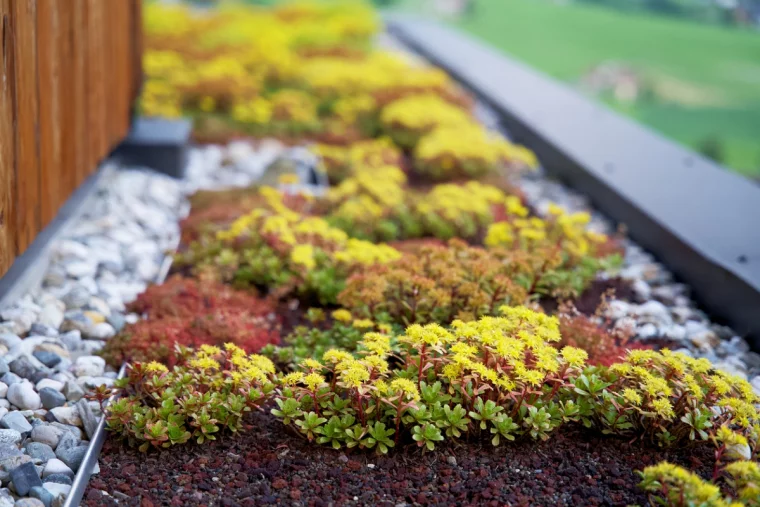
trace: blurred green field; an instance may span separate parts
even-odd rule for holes
[[[604,100],[613,107],[635,118],[674,139],[698,150],[709,150],[726,165],[745,174],[760,178],[760,33],[748,29],[726,28],[653,15],[628,13],[593,5],[546,0],[476,0],[471,12],[452,23],[554,77],[570,83],[577,83],[591,68],[604,62],[619,61],[636,69],[656,91],[629,104],[621,104],[610,97]]]

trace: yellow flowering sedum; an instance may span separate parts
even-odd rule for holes
[[[476,178],[510,165],[517,167],[534,167],[525,162],[522,151],[498,134],[488,132],[480,125],[474,122],[459,124],[446,124],[435,129],[421,138],[414,151],[416,169],[422,174],[437,180],[450,179],[457,177]]]

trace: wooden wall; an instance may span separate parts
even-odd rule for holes
[[[0,0],[2,58],[0,88],[0,276],[7,271],[15,257],[23,253],[36,236],[54,217],[68,197],[126,135],[130,125],[132,104],[137,95],[141,76],[141,29],[140,0]]]

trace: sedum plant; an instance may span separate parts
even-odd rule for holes
[[[295,292],[307,299],[313,297],[323,304],[332,304],[344,285],[345,278],[353,272],[371,265],[391,262],[402,256],[396,249],[384,244],[375,244],[349,237],[342,230],[332,227],[322,218],[305,216],[287,207],[280,192],[270,187],[262,187],[258,192],[267,199],[267,207],[257,207],[231,224],[229,229],[218,231],[214,237],[205,237],[189,246],[188,250],[176,258],[178,266],[191,266],[196,273],[245,286],[251,285],[269,290],[276,296],[282,296]]]
[[[356,351],[358,345],[364,334],[372,331],[389,332],[393,329],[390,325],[376,323],[368,319],[355,319],[347,309],[339,309],[330,313],[331,319],[327,319],[323,310],[312,308],[307,311],[307,317],[310,322],[308,326],[298,326],[290,333],[283,338],[283,343],[279,346],[270,344],[261,349],[261,354],[272,359],[277,365],[282,365],[288,369],[293,369],[305,359],[314,358],[321,358],[326,351],[332,349],[341,349],[352,353]]]
[[[267,344],[279,342],[279,319],[275,314],[275,306],[273,302],[210,280],[201,281],[174,276],[162,284],[151,286],[133,302],[129,304],[129,310],[147,317],[128,325],[115,336],[107,341],[99,353],[111,365],[118,367],[124,362],[144,362],[157,361],[167,364],[175,364],[176,343],[186,347],[198,347],[204,344],[220,346],[228,342],[233,343],[250,353],[257,352]]]
[[[338,295],[338,302],[358,316],[382,322],[406,324],[436,322],[445,324],[454,319],[473,320],[485,315],[493,315],[502,304],[521,304],[526,300],[528,294],[525,287],[515,282],[524,266],[520,264],[505,262],[505,257],[485,249],[468,246],[459,240],[451,240],[447,246],[423,245],[414,253],[409,253],[399,260],[384,266],[372,267],[354,275],[347,280],[345,289]]]
[[[495,446],[524,434],[536,439],[544,439],[565,421],[565,411],[572,396],[570,379],[579,375],[585,360],[584,351],[570,347],[559,351],[549,344],[559,339],[558,324],[554,318],[523,308],[504,308],[502,317],[487,317],[475,322],[454,321],[450,331],[436,324],[410,326],[398,340],[398,353],[391,356],[391,336],[375,332],[367,333],[359,344],[358,357],[338,349],[326,351],[321,360],[305,359],[296,371],[282,377],[273,414],[310,440],[337,448],[346,447],[374,448],[382,454],[405,438],[430,451],[441,441],[476,435],[486,436]]]
[[[704,480],[696,474],[680,466],[664,462],[646,468],[639,473],[642,478],[641,487],[648,492],[653,505],[664,505],[678,507],[700,506],[721,507],[729,507],[756,506],[760,505],[760,466],[754,461],[736,461],[726,466],[724,471],[726,481],[736,494],[725,496],[718,484]]]
[[[431,94],[405,96],[391,103],[384,108],[380,116],[380,121],[384,132],[399,146],[406,149],[414,148],[421,138],[436,128],[443,127],[457,127],[473,125],[474,120],[469,112],[445,100],[438,95]]]
[[[193,440],[200,444],[213,439],[222,431],[238,432],[241,428],[245,413],[261,407],[274,392],[274,364],[263,356],[249,355],[233,344],[227,344],[223,349],[207,345],[201,346],[196,352],[180,347],[178,351],[179,363],[170,369],[158,362],[136,363],[128,367],[126,377],[115,382],[120,398],[109,405],[106,412],[107,429],[143,452],[151,448],[166,448]]]
[[[536,156],[526,148],[512,144],[498,134],[487,132],[481,125],[474,123],[460,125],[444,125],[423,136],[418,143],[414,151],[414,169],[420,175],[435,181],[463,178],[478,178],[490,173],[498,173],[502,169],[531,169],[537,166]]]
[[[327,174],[330,184],[336,185],[352,176],[356,176],[365,172],[373,173],[375,169],[388,166],[399,166],[402,162],[402,153],[388,137],[381,137],[376,139],[358,141],[345,146],[325,144],[316,144],[311,147],[312,151],[320,157],[320,169]]]
[[[612,364],[609,368],[585,374],[574,382],[581,403],[595,407],[591,418],[582,417],[583,424],[599,426],[604,433],[628,434],[662,446],[680,445],[695,441],[707,441],[712,437],[723,438],[725,427],[730,425],[741,440],[727,443],[731,447],[738,443],[748,445],[747,439],[755,449],[760,431],[760,414],[755,406],[760,400],[746,380],[713,368],[707,358],[695,359],[685,354],[664,349],[660,351],[644,350],[630,350],[623,361]]]
[[[559,350],[553,345],[561,341],[558,319],[521,307],[501,307],[501,315],[468,322],[455,319],[447,329],[438,324],[412,325],[393,342],[390,335],[374,332],[365,333],[355,354],[336,349],[326,351],[320,360],[304,359],[293,372],[282,377],[273,414],[308,439],[336,447],[373,447],[378,439],[371,432],[381,433],[396,446],[402,441],[415,441],[419,447],[432,450],[442,440],[477,436],[488,437],[494,446],[522,435],[545,441],[562,423],[580,424],[604,433],[664,446],[716,442],[717,456],[751,458],[757,451],[760,415],[754,405],[759,401],[747,381],[713,370],[709,361],[667,351],[632,350],[623,361],[608,367],[586,367],[586,351],[567,346]]]

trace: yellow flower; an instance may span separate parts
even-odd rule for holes
[[[379,356],[385,356],[391,351],[390,338],[389,336],[379,333],[373,332],[365,333],[361,341],[361,345],[370,352]]]
[[[242,356],[240,355],[245,355],[245,351],[236,345],[232,343],[225,343],[224,347],[225,349],[231,357]]]
[[[360,363],[357,362],[346,369],[340,372],[340,380],[348,387],[355,388],[360,386],[369,379],[369,373],[365,367]]]
[[[314,370],[321,370],[323,366],[320,362],[314,359],[310,358],[306,358],[301,362],[300,366],[307,369]]]
[[[629,403],[635,406],[639,406],[642,402],[642,399],[639,393],[632,389],[628,388],[624,389],[622,394],[624,399]]]
[[[451,363],[444,366],[441,372],[442,376],[450,381],[455,380],[461,377],[463,369],[462,364]]]
[[[659,398],[652,401],[651,404],[652,409],[661,417],[664,419],[671,420],[676,416],[671,403],[667,398]]]
[[[381,374],[385,373],[389,371],[389,367],[387,362],[382,357],[375,355],[366,356],[363,361],[368,367],[372,369],[376,372]]]
[[[302,378],[302,382],[306,385],[309,390],[314,391],[320,386],[325,383],[325,379],[322,375],[315,373],[311,373]]]
[[[283,174],[278,177],[278,182],[281,184],[296,184],[299,182],[299,178],[297,174],[291,173],[285,173],[287,174]]]
[[[314,258],[314,249],[312,245],[308,244],[301,244],[295,246],[291,252],[290,258],[292,262],[301,265],[310,270],[316,268],[316,262]]]
[[[391,389],[395,391],[400,392],[406,395],[407,399],[415,401],[420,399],[420,395],[416,384],[410,380],[403,378],[395,378],[390,384]]]
[[[354,359],[352,355],[344,350],[334,349],[330,349],[324,353],[322,358],[324,362],[330,363],[334,365],[340,364],[345,361],[349,361]]]
[[[537,370],[526,370],[518,374],[518,378],[522,381],[528,384],[535,386],[541,385],[545,378],[545,373],[541,371]]]
[[[207,356],[203,356],[192,360],[189,363],[190,366],[201,370],[219,369],[220,367],[219,363],[213,359]]]
[[[356,319],[352,322],[352,326],[358,329],[368,329],[374,327],[374,323],[372,320],[368,319]]]
[[[574,347],[567,346],[562,349],[561,353],[563,358],[567,361],[570,366],[575,367],[582,368],[588,358],[587,352],[581,349]]]
[[[214,356],[218,355],[222,353],[222,351],[220,348],[206,344],[204,344],[200,346],[200,354],[203,354],[209,356]]]
[[[340,322],[345,323],[351,322],[352,318],[350,311],[343,309],[339,309],[332,312],[331,315],[333,319]]]
[[[294,386],[304,378],[304,374],[301,372],[292,372],[282,377],[282,384],[289,386]]]
[[[151,361],[145,365],[145,371],[156,373],[168,372],[168,370],[166,366],[156,361]]]
[[[548,209],[547,211],[549,215],[558,216],[563,215],[565,214],[565,210],[560,206],[553,202],[548,203]]]

